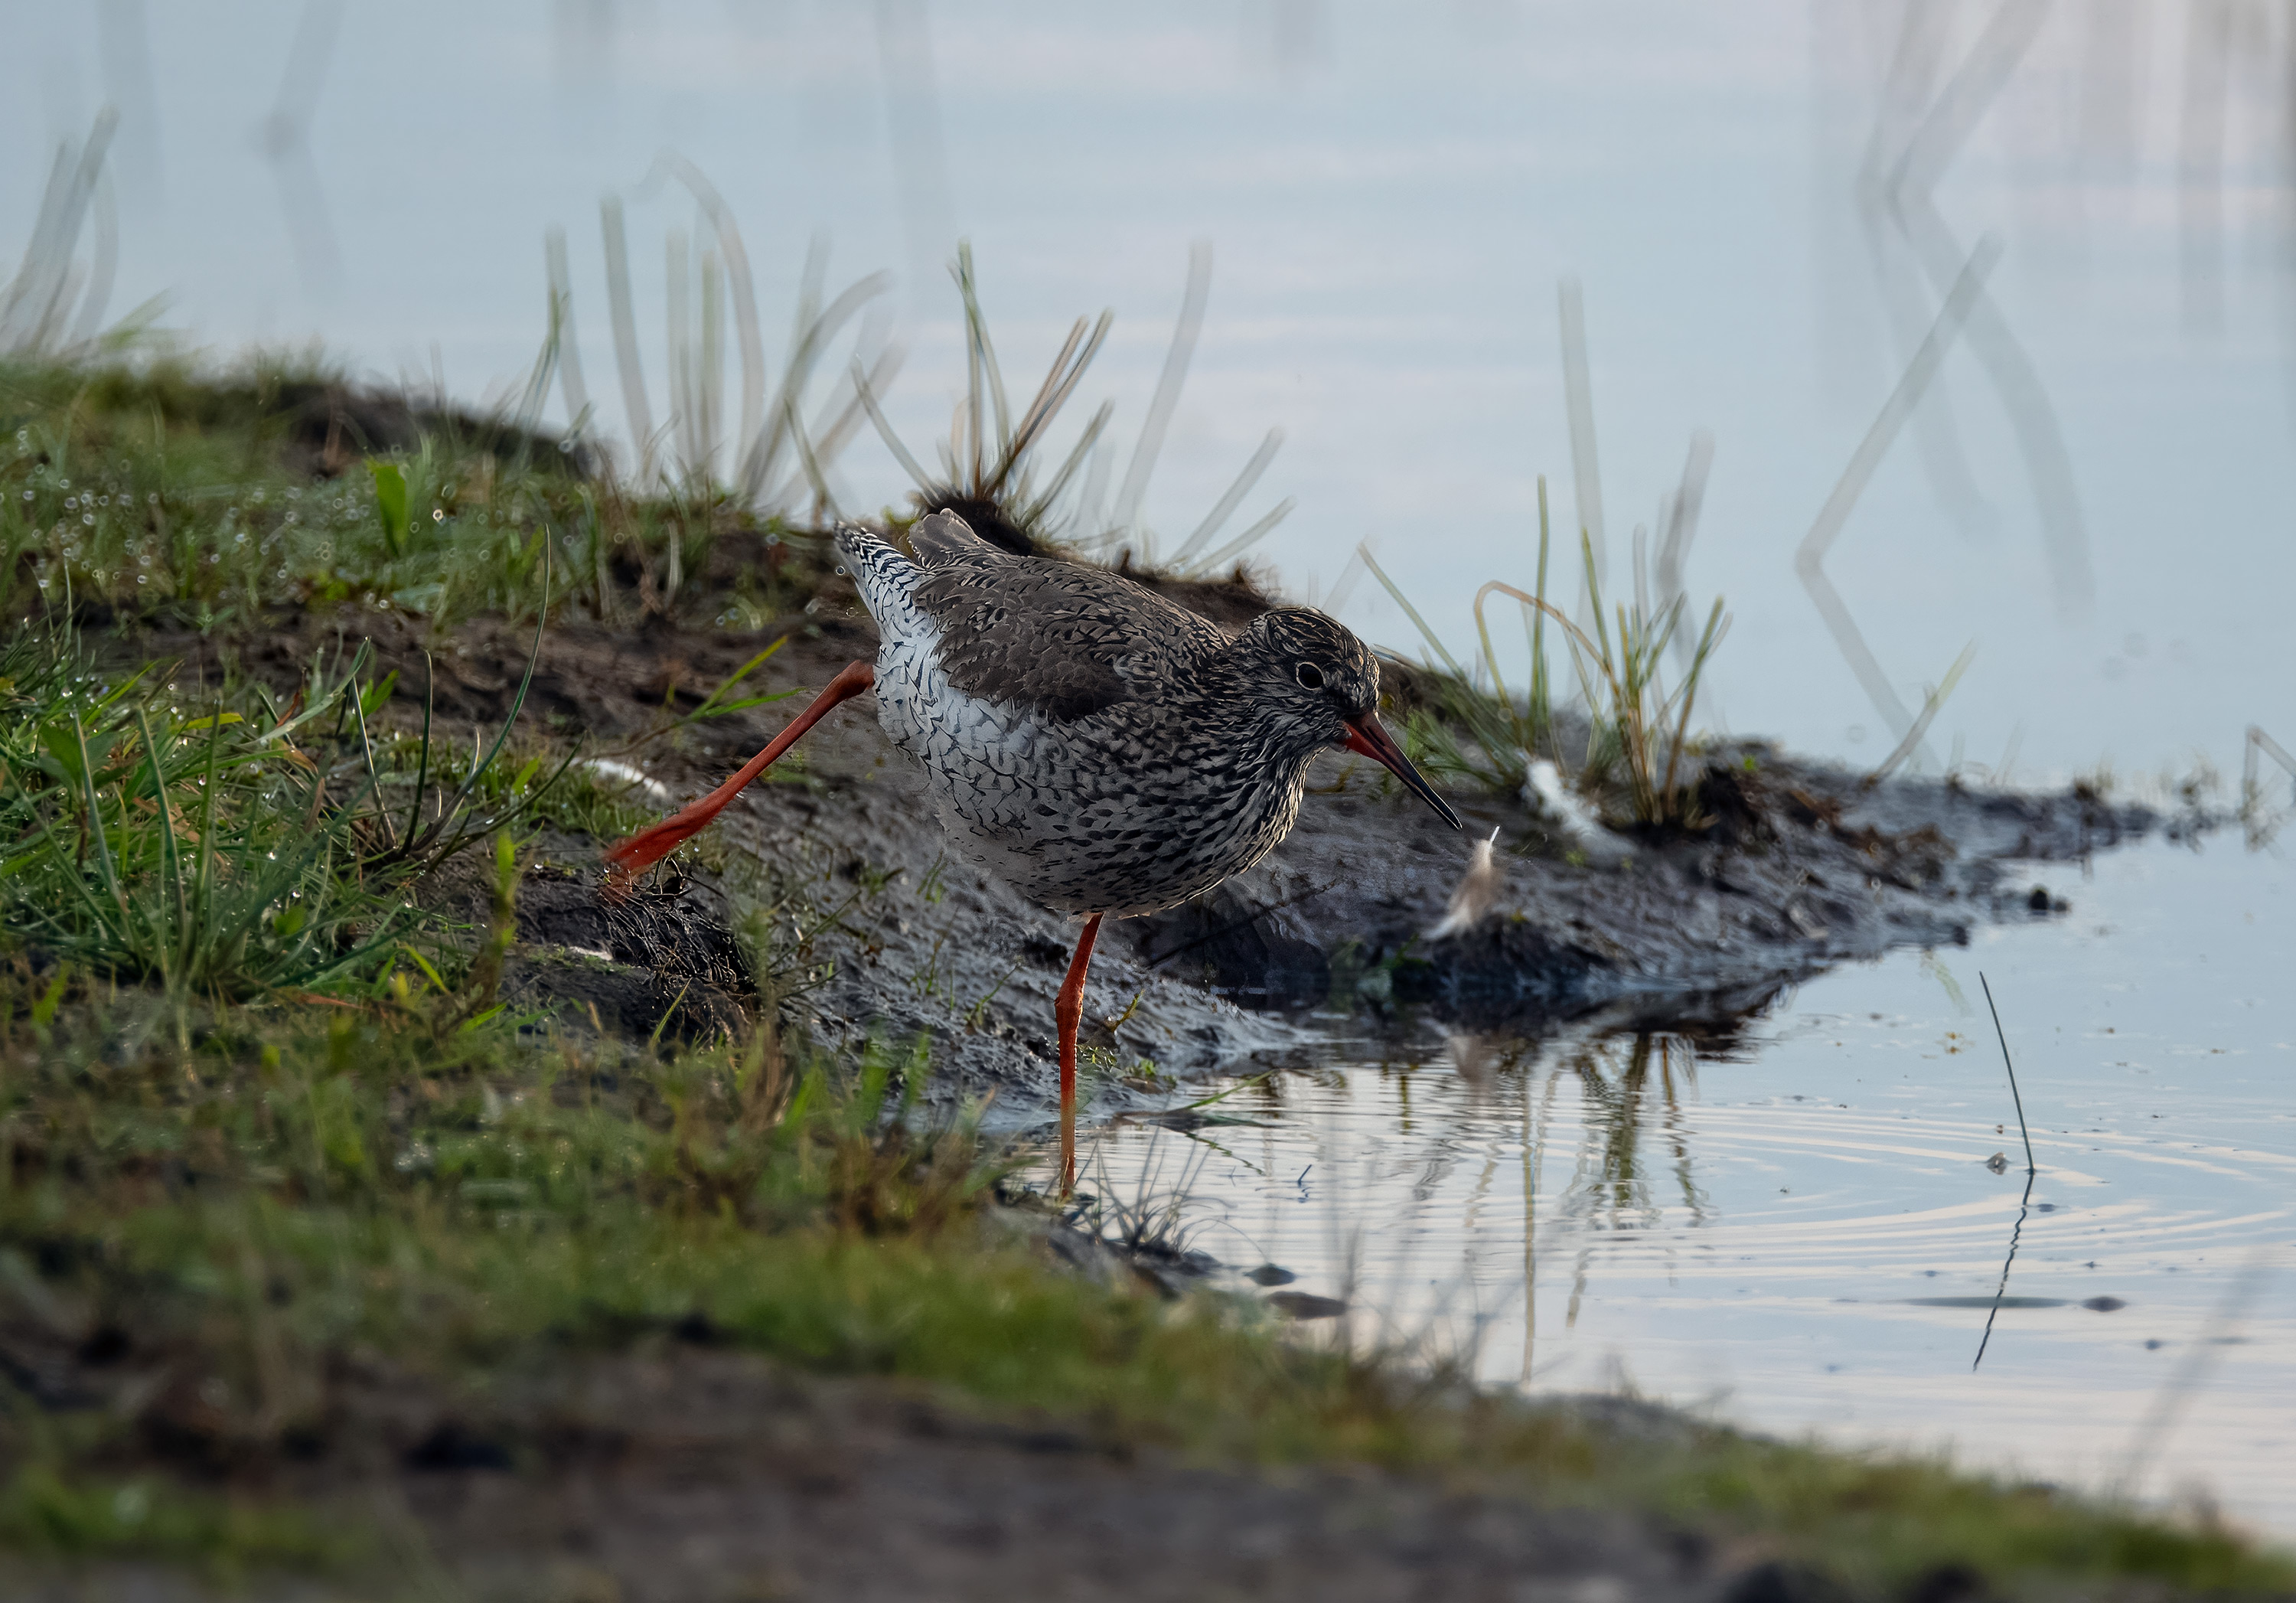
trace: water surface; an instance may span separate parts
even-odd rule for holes
[[[1472,1347],[1482,1377],[1537,1390],[1628,1387],[1761,1429],[1951,1451],[1966,1462],[2022,1475],[2168,1497],[2202,1489],[2239,1515],[2296,1534],[2296,993],[2285,978],[2296,939],[2296,873],[2225,834],[2194,849],[2154,843],[2037,875],[2071,911],[2025,925],[1980,929],[1970,948],[1906,953],[1813,981],[1722,1039],[1604,1034],[1597,1022],[1540,1041],[1422,1034],[1416,1049],[1336,1040],[1329,1061],[1255,1082],[1202,1111],[1230,1121],[1185,1132],[1139,1123],[1107,1130],[1089,1159],[1103,1194],[1133,1202],[1185,1184],[1191,1241],[1242,1270],[1270,1262],[1299,1276],[1289,1289],[1350,1299],[1366,1330]],[[2002,1006],[2038,1166],[2029,1194],[2016,1114],[1978,980],[1981,970]]]

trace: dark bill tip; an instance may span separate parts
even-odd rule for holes
[[[1347,721],[1349,735],[1346,749],[1377,761],[1392,772],[1455,830],[1463,826],[1457,815],[1414,766],[1372,713]]]

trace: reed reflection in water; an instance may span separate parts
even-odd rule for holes
[[[1748,1019],[1652,1032],[1591,1021],[1539,1038],[1456,1032],[1408,1045],[1338,1041],[1318,1061],[1185,1088],[1177,1102],[1235,1089],[1173,1124],[1128,1121],[1103,1138],[1100,1189],[1162,1196],[1166,1221],[1250,1295],[1270,1286],[1347,1303],[1332,1338],[1404,1345],[1490,1382],[1546,1390],[1636,1390],[1759,1428],[1952,1450],[1992,1467],[2100,1486],[2128,1484],[2135,1443],[2151,1490],[2204,1477],[2232,1508],[2296,1529],[2296,1277],[2276,1269],[2296,1233],[2296,1125],[2284,1097],[2291,1009],[2266,981],[2272,932],[2292,908],[2225,886],[2259,883],[2247,854],[2177,855],[2167,846],[2099,861],[2089,923],[1982,937],[2030,1120],[2035,1172],[2029,1177],[2010,1088],[1967,955],[1908,953],[1824,977]],[[2252,902],[2234,941],[2217,939],[2226,895]],[[2222,1025],[2195,1033],[2195,996],[2205,991]]]

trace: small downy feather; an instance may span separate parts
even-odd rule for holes
[[[1499,832],[1496,826],[1488,837],[1474,843],[1467,868],[1452,895],[1445,916],[1428,933],[1428,940],[1438,940],[1465,932],[1481,920],[1490,910],[1496,899],[1499,886],[1499,870],[1495,859],[1495,843]]]
[[[1590,862],[1607,864],[1620,860],[1632,854],[1632,843],[1604,827],[1583,802],[1568,791],[1554,763],[1543,759],[1531,761],[1521,799],[1553,818],[1567,839]]]

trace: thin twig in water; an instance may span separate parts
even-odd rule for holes
[[[1270,1070],[1241,1081],[1224,1089],[1184,1104],[1175,1111],[1185,1112],[1193,1111],[1218,1103],[1244,1090],[1267,1084],[1274,1076],[1276,1071]]]
[[[2036,1167],[2020,1093],[2014,1075],[2013,1066],[1998,1015],[1986,977],[1980,970],[1980,978],[2003,1051],[2016,1113],[2020,1122],[2021,1134],[2028,1161],[2028,1174],[2035,1172]]]
[[[2029,1214],[2031,1192],[2037,1178],[2035,1171],[2029,1170],[2025,1189],[2021,1200],[2019,1215],[2015,1222],[1998,1286],[1972,1368],[1973,1371],[1980,1365],[2003,1299],[2021,1236],[2022,1225]]]
[[[2038,1174],[2007,1042],[1986,978],[1980,970],[1980,977],[2003,1051],[2028,1162],[2028,1177],[1999,1283],[1972,1365],[1972,1371],[1980,1364],[2004,1297],[2024,1222],[2030,1213],[2031,1194]]]

